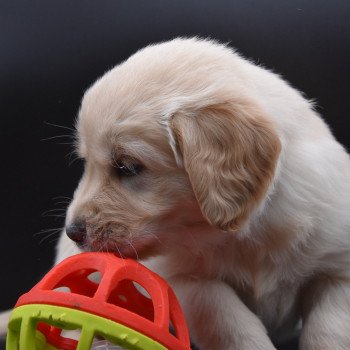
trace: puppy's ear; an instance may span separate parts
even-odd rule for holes
[[[187,172],[195,194],[203,214],[211,224],[225,231],[234,231],[240,228],[245,219],[256,204],[263,198],[274,175],[276,164],[281,147],[280,142],[272,126],[259,110],[248,103],[235,101],[215,104],[190,112],[179,112],[172,117],[170,124],[178,148],[181,153],[184,167]]]

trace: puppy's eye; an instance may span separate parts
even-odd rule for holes
[[[131,177],[135,176],[139,174],[144,170],[144,166],[138,162],[134,161],[136,160],[126,159],[128,160],[120,160],[116,162],[114,166],[117,171],[119,177]]]

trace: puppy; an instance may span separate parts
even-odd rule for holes
[[[67,212],[66,233],[78,246],[72,245],[66,235],[62,235],[58,249],[57,261],[80,250],[113,251],[124,257],[137,258],[166,278],[176,291],[186,316],[192,337],[201,350],[271,350],[275,348],[270,338],[289,334],[302,319],[300,350],[344,350],[350,347],[350,159],[344,149],[334,138],[326,125],[303,96],[275,74],[244,59],[231,49],[212,41],[196,39],[176,39],[169,42],[147,47],[105,74],[84,95],[77,124],[77,152],[85,161],[85,171]]]

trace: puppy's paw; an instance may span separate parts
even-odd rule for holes
[[[0,314],[0,339],[2,339],[6,337],[7,331],[7,327],[11,312],[12,312],[12,310],[8,310],[6,311],[2,311]]]

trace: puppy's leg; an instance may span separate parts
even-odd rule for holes
[[[332,278],[325,277],[314,281],[309,284],[302,296],[303,316],[303,327],[300,342],[300,350],[346,350],[350,349],[350,279]]]
[[[223,282],[214,280],[208,281],[189,279],[191,278],[177,278],[170,281],[182,305],[188,324],[191,337],[197,346],[202,350],[271,350],[275,349],[267,334],[267,332],[261,321],[246,307],[231,288]]]

